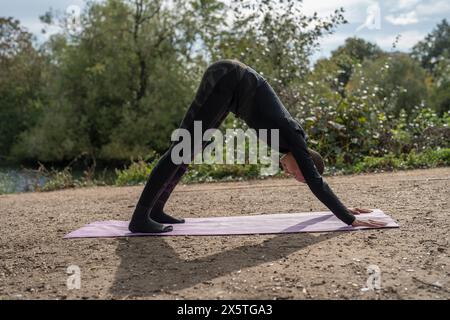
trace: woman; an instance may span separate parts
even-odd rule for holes
[[[202,131],[218,128],[229,112],[233,112],[237,117],[243,119],[252,129],[279,129],[279,151],[286,154],[282,158],[281,163],[284,170],[301,182],[305,182],[317,198],[324,204],[340,219],[348,225],[358,226],[381,227],[384,223],[370,220],[366,221],[357,220],[353,214],[366,213],[371,211],[364,209],[347,209],[340,201],[320,175],[323,171],[323,161],[318,153],[308,149],[306,144],[307,136],[299,123],[295,121],[283,105],[270,84],[255,70],[239,61],[230,59],[224,59],[211,64],[204,73],[201,82],[194,99],[179,127],[185,129],[194,137],[194,121],[202,121]],[[151,233],[159,233],[171,231],[172,227],[164,224],[184,223],[183,219],[174,218],[164,212],[164,206],[171,193],[186,171],[188,164],[175,164],[171,158],[171,152],[176,143],[174,142],[153,169],[146,184],[136,207],[129,226],[130,232]],[[199,151],[191,147],[190,157],[191,162]],[[203,150],[209,142],[201,141]]]

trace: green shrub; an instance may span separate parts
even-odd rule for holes
[[[146,181],[153,168],[156,163],[156,161],[149,164],[142,159],[136,162],[132,162],[130,166],[122,170],[115,170],[117,176],[115,181],[115,185],[120,186],[131,185],[135,185],[143,183]]]
[[[254,164],[246,164],[242,165],[238,164],[191,164],[187,172],[183,177],[182,181],[185,183],[204,182],[217,181],[230,181],[250,179],[255,179],[260,177],[260,172],[261,166]],[[130,166],[122,170],[116,170],[117,177],[115,183],[116,186],[137,185],[146,182],[150,173],[158,160],[156,160],[150,164],[142,160],[136,162],[132,162]],[[282,175],[281,171],[278,175]]]
[[[199,165],[192,165],[186,175],[184,176],[183,181],[187,183],[196,182],[218,181],[229,180],[227,181],[233,180],[254,179],[260,177],[260,166],[255,164],[246,164],[242,165],[232,164],[220,164],[216,165],[212,164],[201,164]]]
[[[3,194],[13,193],[15,190],[15,186],[14,182],[10,176],[8,174],[0,172],[0,195]]]
[[[408,154],[404,154],[397,156],[391,153],[382,157],[366,157],[360,162],[353,167],[353,171],[356,173],[378,171],[388,171],[398,169],[431,168],[441,166],[450,166],[450,148],[444,148],[435,150],[429,149],[419,153],[413,150]]]
[[[64,170],[60,171],[53,169],[45,174],[46,178],[46,182],[41,186],[37,185],[35,189],[37,191],[51,191],[63,189],[73,188],[76,186],[76,182],[73,176],[70,168],[65,168]]]
[[[401,167],[402,163],[401,159],[395,158],[394,154],[389,154],[383,157],[365,157],[363,161],[356,164],[353,170],[357,173],[380,170],[390,170]]]
[[[428,168],[440,166],[446,166],[450,165],[450,148],[442,148],[444,149],[433,150],[429,149],[421,153],[417,153],[413,151],[409,154],[404,156],[407,169],[418,168]]]
[[[32,189],[39,192],[43,192],[80,187],[85,187],[105,185],[107,180],[104,172],[99,178],[95,178],[95,166],[86,169],[80,177],[76,177],[73,173],[70,165],[61,170],[53,168],[49,170],[41,163],[38,170],[34,171],[39,176],[44,178],[45,182],[41,185],[37,179],[33,184]]]

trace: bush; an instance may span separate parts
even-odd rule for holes
[[[429,149],[424,152],[417,153],[413,151],[409,154],[405,156],[406,169],[419,168],[428,168],[440,166],[450,166],[450,148],[443,148],[445,149],[431,150]]]
[[[47,180],[43,186],[36,186],[36,191],[51,191],[63,189],[74,188],[76,184],[70,169],[66,168],[65,170],[59,171],[52,169],[46,176]]]
[[[136,162],[132,162],[130,166],[122,170],[115,170],[117,177],[115,183],[118,186],[135,185],[143,183],[146,181],[153,168],[156,163],[156,160],[149,164],[141,159]]]
[[[72,171],[72,167],[70,165],[61,170],[56,169],[54,168],[48,169],[41,163],[40,166],[37,170],[26,170],[33,172],[37,177],[41,177],[44,181],[44,183],[39,182],[42,179],[36,179],[31,189],[39,192],[43,192],[80,187],[85,187],[105,185],[107,180],[104,172],[99,178],[95,179],[95,165],[86,169],[81,177],[75,177]]]
[[[187,172],[183,177],[182,182],[187,183],[221,181],[232,181],[250,179],[255,179],[260,177],[260,172],[261,166],[254,164],[200,164],[191,164]],[[156,164],[157,160],[153,161],[152,163],[148,163],[140,159],[139,161],[131,163],[131,165],[122,170],[116,170],[117,177],[115,183],[116,186],[136,185],[141,184],[146,182],[152,170]],[[276,176],[281,176],[284,174],[280,171]]]
[[[6,173],[1,173],[0,171],[0,195],[3,194],[13,193],[15,190],[15,184],[12,178]]]
[[[450,147],[436,150],[428,149],[423,152],[418,153],[414,150],[407,154],[396,156],[391,153],[382,157],[366,157],[360,162],[355,165],[353,170],[355,173],[379,171],[388,171],[398,169],[428,168],[430,168],[441,166],[450,166]]]
[[[235,165],[231,164],[223,165],[219,165],[204,164],[200,165],[195,165],[191,166],[189,170],[185,176],[184,175],[183,181],[187,183],[196,182],[219,181],[230,181],[248,179],[254,179],[260,177],[260,166],[255,164]]]

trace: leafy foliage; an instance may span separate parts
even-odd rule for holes
[[[82,14],[78,28],[74,28],[69,16],[47,12],[40,18],[45,24],[61,26],[61,31],[41,45],[33,44],[33,37],[14,18],[0,18],[0,160],[21,163],[39,162],[65,164],[82,155],[110,164],[131,165],[117,172],[117,185],[144,182],[158,156],[168,148],[172,131],[178,127],[186,109],[192,101],[202,75],[208,64],[221,58],[238,59],[261,73],[271,84],[287,108],[304,127],[310,138],[311,147],[323,154],[330,170],[355,167],[358,171],[362,163],[381,163],[432,150],[444,150],[449,147],[450,101],[450,36],[448,23],[445,19],[422,41],[415,46],[411,55],[395,51],[385,52],[376,45],[358,38],[349,38],[326,59],[319,59],[311,69],[310,56],[318,46],[323,35],[329,34],[346,22],[342,7],[328,17],[320,18],[317,14],[305,15],[298,1],[290,0],[225,1],[215,0],[106,0],[101,2],[88,2]],[[194,165],[185,178],[185,182],[257,176],[258,166]],[[70,179],[71,172],[49,174],[49,189],[78,185],[77,179]],[[221,128],[246,127],[243,123],[231,115]],[[411,160],[411,166],[421,163]]]

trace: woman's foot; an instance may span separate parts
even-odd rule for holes
[[[129,225],[129,230],[134,233],[160,233],[169,232],[173,230],[173,226],[164,226],[163,224],[153,220],[148,213],[148,209],[139,205],[137,205]]]
[[[159,223],[168,224],[178,224],[185,223],[185,219],[178,219],[171,216],[165,213],[164,211],[160,210],[155,210],[155,209],[151,211],[150,215],[151,219]]]

